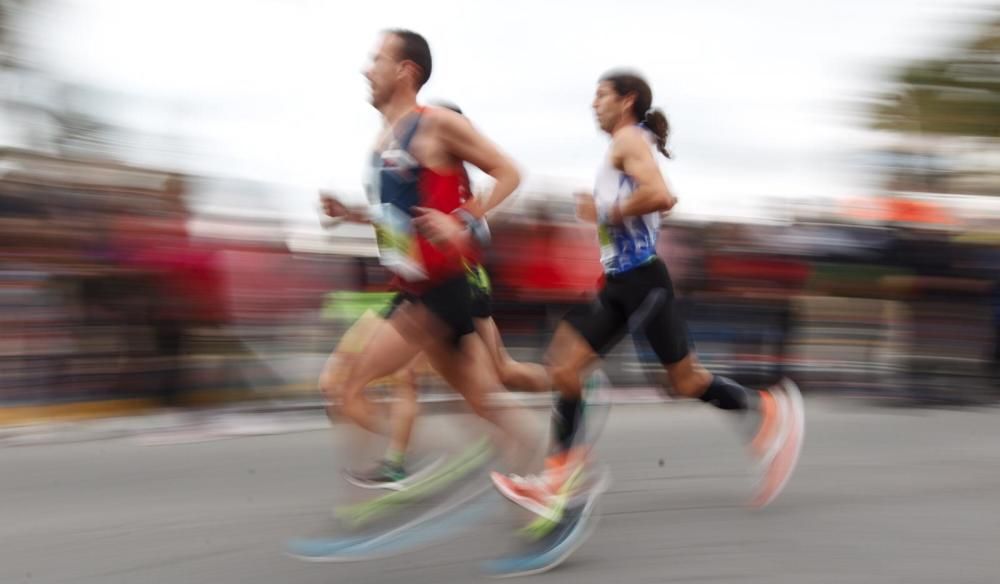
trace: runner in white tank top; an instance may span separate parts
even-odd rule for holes
[[[567,316],[560,324],[548,354],[552,356],[552,378],[559,395],[553,416],[554,448],[545,473],[528,478],[493,474],[494,485],[508,498],[530,510],[546,516],[558,513],[571,493],[589,454],[576,440],[583,419],[582,376],[627,333],[644,336],[669,374],[673,393],[699,399],[722,409],[734,412],[746,423],[751,455],[764,471],[751,503],[759,507],[770,503],[782,490],[796,464],[805,426],[801,395],[789,379],[763,392],[752,391],[735,382],[704,370],[689,347],[686,328],[674,302],[674,293],[668,270],[654,250],[661,214],[677,202],[665,183],[657,162],[658,155],[670,156],[665,143],[670,126],[661,111],[651,109],[652,91],[639,75],[616,71],[601,78],[592,107],[602,130],[613,138],[608,153],[598,172],[593,197],[583,196],[578,200],[578,216],[597,225],[605,277],[596,302]]]
[[[620,224],[613,224],[603,221],[597,225],[601,251],[601,261],[607,274],[619,274],[655,259],[657,237],[660,226],[660,215],[657,211],[641,215],[625,217]],[[594,190],[594,200],[597,208],[606,211],[630,198],[636,187],[636,181],[622,170],[615,167],[613,160],[613,149],[609,148],[608,154],[597,175]],[[643,134],[651,154],[655,157],[656,151],[655,138],[651,132],[644,128]]]

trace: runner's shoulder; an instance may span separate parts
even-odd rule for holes
[[[452,130],[469,125],[470,123],[467,118],[447,108],[432,106],[426,106],[424,109],[424,119],[428,129],[433,131]]]
[[[612,144],[614,148],[619,150],[628,148],[645,147],[647,143],[646,131],[638,126],[627,126],[615,132],[612,140]]]

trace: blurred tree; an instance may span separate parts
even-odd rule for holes
[[[12,38],[12,29],[13,13],[19,3],[15,0],[0,0],[0,68],[6,68],[12,65],[14,58],[14,42]]]
[[[885,188],[891,192],[914,192],[993,195],[1000,194],[1000,11],[992,11],[983,19],[980,28],[966,41],[943,52],[940,56],[911,63],[902,69],[893,80],[892,88],[868,103],[869,123],[873,129],[888,132],[897,138],[894,145],[879,152],[878,162],[886,173]]]
[[[909,133],[996,138],[1000,138],[1000,17],[994,16],[974,39],[943,57],[912,63],[901,71],[897,79],[897,92],[882,96],[873,108],[873,126],[878,129]]]

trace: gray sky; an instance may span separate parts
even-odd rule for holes
[[[547,176],[569,188],[588,185],[607,143],[596,130],[589,107],[596,78],[608,68],[625,65],[644,71],[654,90],[654,103],[665,108],[673,127],[671,145],[678,158],[664,167],[682,200],[681,211],[696,214],[731,214],[754,210],[765,195],[802,200],[865,193],[864,177],[844,165],[843,156],[867,143],[859,118],[846,107],[852,98],[877,89],[894,65],[916,56],[932,55],[970,29],[960,23],[969,7],[996,4],[971,0],[784,0],[546,1],[339,2],[332,0],[49,0],[32,25],[28,41],[43,65],[61,77],[140,95],[185,102],[184,113],[153,110],[140,99],[112,113],[119,121],[151,131],[182,134],[193,150],[181,163],[193,171],[230,173],[296,185],[285,204],[291,216],[312,214],[315,188],[322,185],[358,193],[367,150],[380,122],[377,113],[367,103],[367,89],[360,72],[381,28],[400,26],[419,31],[429,39],[435,58],[434,75],[422,96],[457,101],[478,126],[520,163],[533,181]]]

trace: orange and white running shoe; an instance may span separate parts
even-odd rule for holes
[[[761,393],[761,424],[757,434],[750,444],[751,455],[756,459],[760,478],[750,505],[758,508],[766,506],[775,500],[787,484],[797,465],[803,443],[805,430],[805,420],[803,400],[798,387],[790,380],[786,378],[781,381],[778,386]]]
[[[536,475],[522,476],[514,474],[508,475],[496,472],[491,473],[491,479],[500,493],[513,502],[529,511],[552,521],[558,521],[565,500],[573,495],[574,489],[580,484],[585,468],[585,454],[575,450],[550,456],[545,462],[545,471]]]

